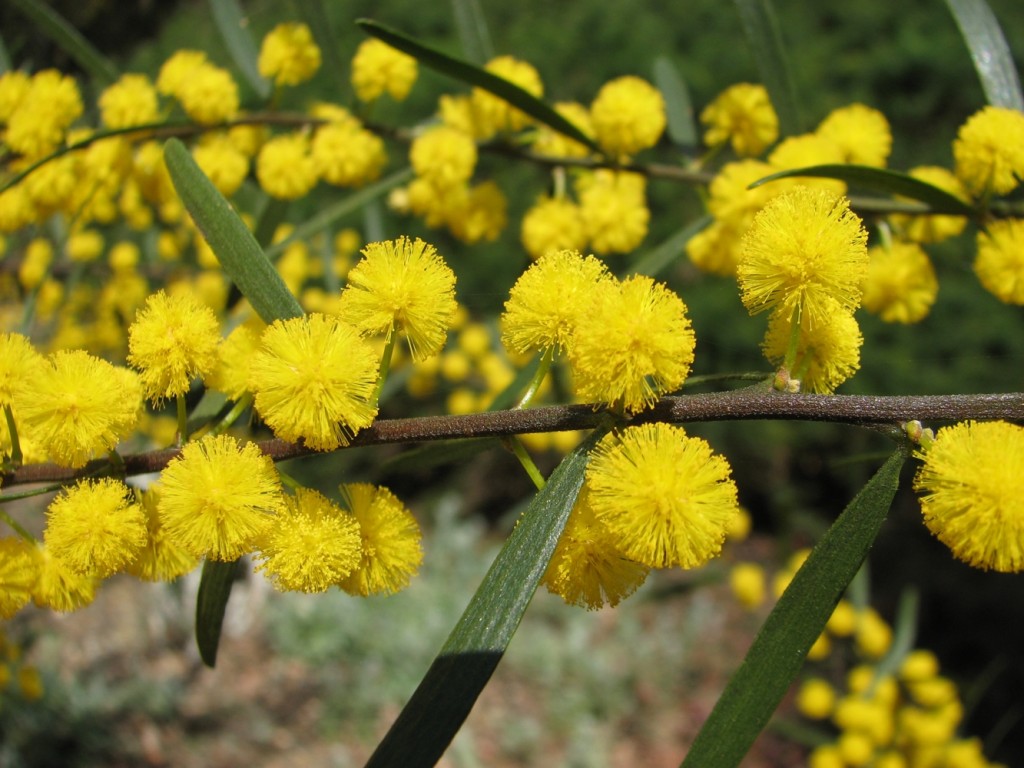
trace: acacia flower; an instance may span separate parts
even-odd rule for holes
[[[144,307],[137,315],[128,332],[128,362],[140,371],[140,375],[147,398],[154,402],[186,394],[193,378],[207,376],[217,364],[217,349],[220,342],[218,321],[212,311],[193,294],[187,291],[169,295],[162,290],[148,298]]]
[[[198,564],[198,558],[189,552],[170,536],[161,522],[158,510],[160,491],[160,485],[156,483],[138,496],[138,503],[143,511],[147,528],[146,544],[126,567],[126,571],[141,580],[153,582],[172,581],[194,569]]]
[[[733,566],[729,574],[729,583],[731,591],[741,605],[749,609],[755,608],[764,602],[766,594],[766,582],[764,569],[760,564],[752,562],[741,562]]]
[[[0,333],[0,407],[13,405],[15,391],[25,386],[33,386],[36,379],[46,366],[46,361],[35,349],[27,337],[16,333]]]
[[[648,82],[636,76],[624,76],[611,80],[603,85],[591,105],[590,114],[596,141],[606,153],[612,157],[627,156],[654,146],[665,129],[666,123],[665,101],[660,92]]]
[[[925,524],[952,552],[955,557],[975,567],[1003,572],[1018,572],[1024,569],[1024,427],[1002,421],[988,422],[968,421],[940,429],[931,443],[925,445],[921,456],[923,463],[914,479],[914,487],[921,495],[920,500]]]
[[[577,181],[581,214],[587,239],[596,252],[605,254],[618,253],[628,253],[640,245],[647,233],[650,216],[645,194],[646,182],[643,176],[639,174],[602,169],[579,177]]]
[[[87,606],[93,602],[98,584],[100,580],[94,573],[81,573],[74,570],[62,560],[54,556],[45,544],[41,543],[36,546],[36,556],[38,571],[38,578],[32,590],[32,600],[36,606],[63,613],[71,612]]]
[[[239,96],[237,84],[228,71],[203,61],[187,71],[174,94],[187,114],[196,121],[206,125],[223,122],[234,117],[239,109]]]
[[[814,132],[820,136],[827,138],[840,148],[844,162],[879,167],[884,167],[891,151],[892,137],[888,121],[880,111],[859,103],[838,108],[829,113]]]
[[[577,250],[558,250],[544,255],[526,270],[512,287],[501,321],[502,341],[506,348],[515,355],[550,350],[564,353],[578,325],[589,316],[589,308],[593,290],[598,284],[612,279],[604,263],[593,256],[583,257]]]
[[[856,320],[852,314],[843,311],[833,302],[832,311],[826,315],[825,319],[812,326],[806,321],[802,321],[793,367],[789,372],[791,378],[800,380],[803,392],[830,394],[842,383],[852,376],[860,368],[860,349],[863,343],[863,338]],[[792,318],[782,313],[775,313],[771,318],[762,347],[767,359],[776,366],[784,363],[792,334]]]
[[[152,123],[158,119],[158,98],[156,89],[147,76],[140,74],[125,74],[100,94],[99,101],[102,122],[106,127],[114,129]]]
[[[480,88],[474,87],[471,93],[470,104],[472,112],[474,133],[478,139],[488,139],[496,133],[522,130],[532,121],[526,114],[511,106],[507,101]],[[490,60],[485,66],[485,70],[519,87],[538,98],[543,95],[543,84],[538,72],[532,64],[508,55],[503,55]]]
[[[600,609],[606,604],[613,607],[643,584],[650,569],[625,557],[619,548],[616,539],[598,520],[589,502],[589,488],[584,484],[558,542],[542,581],[549,591],[562,597],[565,602],[592,610]]]
[[[265,325],[259,321],[258,326],[251,323],[242,324],[233,329],[218,347],[218,363],[205,380],[207,387],[223,393],[231,400],[238,401],[249,391],[250,368],[253,356],[260,344],[260,337]]]
[[[253,443],[241,444],[230,435],[206,436],[184,445],[179,456],[172,460],[161,474],[161,488],[157,506],[160,522],[169,537],[194,556],[230,562],[254,550],[260,538],[269,530],[275,515],[283,509],[284,503],[279,478],[271,460]]]
[[[884,321],[908,324],[918,322],[927,316],[937,296],[938,284],[931,262],[922,248],[915,243],[894,242],[888,247],[876,247],[869,249],[869,267],[864,286],[863,305],[867,311],[877,315]]]
[[[585,477],[591,491],[590,502],[599,521],[616,538],[624,555],[638,563],[657,568],[674,567],[691,568],[701,565],[719,553],[731,518],[737,513],[737,493],[728,462],[714,453],[704,440],[688,436],[682,428],[661,422],[628,427],[618,434],[610,433],[603,438],[592,454]]]
[[[992,106],[986,106],[969,118],[961,127],[953,144],[956,174],[975,198],[992,194],[1003,195],[1016,188],[1024,176],[1024,114],[1014,109]]]
[[[572,201],[562,197],[542,197],[523,216],[521,226],[521,241],[525,249],[532,259],[536,260],[551,251],[564,250],[579,250],[585,247],[587,240],[581,209]]]
[[[318,178],[318,168],[311,154],[309,139],[301,132],[276,136],[266,142],[261,148],[257,157],[256,170],[257,179],[262,189],[275,199],[294,200],[305,196],[316,185]]]
[[[716,147],[730,141],[733,150],[739,157],[753,157],[759,155],[778,138],[778,119],[765,87],[759,84],[737,83],[727,88],[705,107],[700,116],[700,121],[707,126],[704,136],[704,142],[709,147]]]
[[[472,137],[463,131],[444,125],[440,125],[431,128],[414,138],[410,146],[409,155],[410,162],[417,176],[430,181],[434,186],[444,189],[461,185],[468,181],[473,174],[478,156],[476,144]]]
[[[314,490],[298,487],[294,496],[286,497],[285,506],[260,544],[258,571],[263,571],[278,590],[320,593],[344,579],[359,565],[362,553],[362,541],[359,524],[354,517]]]
[[[102,478],[97,480],[81,480],[73,487],[64,489],[48,506],[44,541],[48,551],[75,572],[104,578],[122,569],[136,557],[147,541],[147,530],[144,513],[128,487],[118,479]]]
[[[343,579],[339,586],[350,594],[361,596],[394,593],[406,587],[422,562],[421,532],[415,519],[400,501],[386,488],[364,483],[344,485],[340,489],[350,512],[359,523],[361,538],[361,557],[358,565],[347,578]]]
[[[359,100],[365,102],[373,102],[386,92],[396,101],[402,101],[407,97],[418,76],[418,66],[415,59],[376,38],[369,38],[360,43],[352,60],[351,82]]]
[[[348,274],[348,282],[341,296],[338,314],[365,334],[390,333],[393,327],[406,335],[413,360],[420,361],[437,353],[443,346],[457,307],[454,295],[455,276],[434,247],[418,238],[414,241],[404,236],[397,239],[371,243],[362,249],[363,257]]]
[[[193,157],[202,171],[225,197],[229,197],[235,193],[249,173],[249,156],[239,149],[226,133],[212,133],[204,135],[192,150]]]
[[[974,270],[984,288],[1005,303],[1019,305],[1024,304],[1024,219],[1007,219],[991,222],[985,231],[979,231],[977,238],[977,254],[974,264]]]
[[[259,350],[251,360],[249,386],[255,397],[255,410],[279,438],[294,442],[302,439],[307,446],[315,450],[332,450],[348,443],[350,438],[361,429],[371,424],[377,413],[374,392],[378,377],[378,361],[373,349],[352,326],[332,315],[314,314],[273,323],[264,331]]]
[[[826,319],[832,306],[828,300],[834,300],[846,313],[852,313],[860,303],[863,283],[868,267],[867,234],[859,217],[850,210],[848,201],[823,190],[799,187],[770,200],[758,214],[742,241],[742,256],[737,268],[742,301],[751,314],[773,309],[791,317],[797,309],[810,327]]]
[[[963,216],[945,215],[926,215],[892,214],[890,218],[894,226],[901,231],[901,236],[905,239],[923,243],[936,243],[958,235],[966,228],[967,218]],[[969,198],[965,187],[955,175],[947,169],[937,166],[918,166],[907,172],[913,177],[944,190],[967,202]]]
[[[684,382],[694,358],[695,337],[682,300],[668,288],[643,275],[636,275],[620,283],[609,281],[596,284],[588,316],[601,322],[580,322],[567,350],[578,395],[582,398],[605,403],[620,404],[627,413],[635,413],[651,405],[661,394],[678,389]]]
[[[19,537],[0,537],[0,619],[9,619],[28,603],[39,574],[39,569],[33,544]]]
[[[257,61],[258,70],[261,76],[273,79],[276,86],[294,86],[306,81],[314,76],[321,64],[321,53],[313,38],[310,28],[304,23],[279,23],[263,39]]]
[[[378,178],[387,161],[387,157],[383,142],[378,136],[363,128],[358,122],[350,123],[332,123],[318,127],[312,140],[311,154],[323,180],[332,185],[350,187],[360,186]]]

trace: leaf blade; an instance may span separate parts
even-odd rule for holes
[[[202,660],[207,667],[214,668],[226,609],[239,564],[239,560],[227,562],[205,560],[197,595],[195,628],[197,645]]]
[[[494,47],[479,0],[452,0],[453,13],[459,38],[463,52],[467,61],[478,65],[482,65],[494,57]]]
[[[248,20],[237,0],[209,0],[211,11],[218,30],[236,66],[259,97],[264,100],[269,97],[272,91],[272,83],[261,75],[258,68],[258,50],[248,27]]]
[[[118,68],[65,19],[47,4],[38,0],[13,0],[14,4],[33,21],[39,30],[53,41],[97,81],[106,85],[114,82],[120,75]]]
[[[684,147],[696,147],[700,142],[690,93],[685,81],[671,59],[666,56],[659,56],[655,61],[653,71],[654,83],[665,98],[668,135],[675,144]]]
[[[797,92],[783,44],[776,14],[770,0],[734,0],[741,23],[774,108],[779,119],[779,125],[782,136],[791,136],[803,132],[804,126]]]
[[[985,0],[946,0],[946,4],[954,18],[967,46],[987,100],[992,105],[1024,112],[1024,97],[1012,54],[998,22]]]

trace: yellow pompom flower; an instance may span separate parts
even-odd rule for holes
[[[223,393],[231,400],[238,401],[249,391],[250,366],[253,355],[259,347],[263,324],[259,323],[258,329],[251,324],[243,324],[232,330],[218,347],[218,363],[205,380],[207,387]]]
[[[198,50],[182,49],[174,52],[162,65],[157,76],[156,85],[158,91],[162,94],[177,97],[182,87],[192,75],[193,70],[208,63],[206,54]]]
[[[624,76],[604,83],[591,105],[590,112],[595,137],[597,142],[607,155],[616,158],[632,155],[657,143],[666,126],[665,102],[660,92],[648,82],[636,76]]]
[[[826,320],[836,302],[844,312],[852,313],[860,303],[863,283],[868,267],[867,234],[859,217],[850,210],[848,201],[821,190],[799,187],[772,199],[758,214],[742,241],[742,256],[737,268],[742,301],[752,315],[769,309],[780,312],[789,318],[798,310],[802,322],[811,327]]]
[[[373,349],[354,328],[335,316],[315,314],[273,323],[263,332],[260,349],[250,362],[249,388],[254,393],[256,411],[279,438],[294,442],[302,439],[307,446],[315,450],[332,450],[347,443],[359,430],[371,424],[377,413],[376,404],[373,400],[378,374],[378,361]]]
[[[126,567],[127,572],[139,579],[152,582],[172,581],[193,570],[198,564],[198,558],[175,541],[167,532],[162,523],[158,512],[160,487],[157,483],[138,496],[138,502],[144,513],[147,529],[147,537],[146,544]]]
[[[375,38],[371,38],[362,42],[358,47],[352,61],[351,81],[357,97],[360,101],[367,102],[375,101],[386,92],[396,101],[401,101],[406,98],[417,78],[418,66],[415,59]]]
[[[592,316],[589,311],[593,293],[599,283],[610,282],[612,278],[603,262],[593,256],[584,257],[576,250],[561,250],[548,253],[540,258],[523,273],[512,288],[501,321],[501,339],[507,350],[514,354],[528,354],[541,351],[565,352],[580,323]]]
[[[55,150],[64,139],[67,128],[82,114],[83,106],[77,84],[72,76],[63,74],[54,68],[36,73],[30,80],[28,89],[9,117],[3,139],[5,144],[16,153],[32,159],[38,158]]]
[[[61,350],[54,353],[29,386],[18,390],[15,396],[15,412],[31,431],[32,436],[54,462],[66,467],[77,468],[83,466],[97,453],[107,453],[134,430],[142,403],[142,386],[137,376],[129,370],[117,367],[82,350]]]
[[[832,394],[838,386],[856,373],[860,365],[860,349],[863,344],[863,338],[854,315],[842,310],[836,302],[826,302],[825,307],[830,309],[814,326],[805,320],[801,321],[800,334],[793,366],[789,372],[790,378],[800,380],[802,392]],[[783,313],[776,313],[771,317],[762,348],[767,359],[774,365],[783,365],[792,334],[792,318]]]
[[[953,150],[956,175],[974,197],[986,197],[991,194],[1004,195],[1017,187],[1024,175],[1024,114],[1016,110],[1002,107],[986,106],[969,118],[961,127],[953,144]]]
[[[702,565],[720,552],[730,517],[737,512],[737,493],[728,462],[714,453],[704,440],[688,436],[682,428],[661,423],[627,427],[621,433],[605,435],[593,452],[586,473],[591,492],[590,502],[599,521],[616,539],[624,555],[634,561],[655,568],[675,567],[690,568]]]
[[[613,404],[628,413],[635,413],[651,405],[662,394],[676,390],[683,384],[694,358],[695,337],[682,300],[668,288],[643,275],[636,275],[620,283],[605,281],[596,286],[588,315],[592,322],[580,322],[568,348],[577,393],[582,399]]]
[[[256,571],[263,571],[278,590],[321,593],[345,579],[359,565],[362,553],[362,540],[357,520],[321,494],[311,489],[298,488],[294,496],[286,497],[285,506],[260,544]]]
[[[474,88],[471,93],[470,103],[473,119],[474,136],[483,140],[492,137],[495,133],[520,131],[532,121],[527,115],[514,107],[504,100],[480,88]],[[539,97],[543,96],[543,85],[538,72],[531,64],[508,55],[494,58],[485,65],[485,70],[521,88],[534,96]]]
[[[828,139],[838,147],[843,157],[843,162],[884,168],[891,152],[892,142],[891,130],[888,121],[880,111],[859,103],[855,103],[832,111],[820,124],[816,130],[817,134]]]
[[[233,195],[245,180],[249,170],[249,157],[237,148],[228,136],[223,133],[205,134],[198,144],[193,147],[192,154],[197,164],[218,190],[226,197]]]
[[[764,86],[750,83],[739,83],[729,87],[704,108],[700,116],[701,122],[707,126],[704,136],[704,142],[709,147],[716,147],[729,141],[735,154],[740,157],[753,157],[759,155],[778,138],[778,119]]]
[[[349,511],[359,523],[361,538],[361,553],[359,563],[352,573],[338,585],[351,595],[363,596],[394,593],[406,587],[422,562],[421,531],[415,519],[398,498],[385,488],[363,483],[340,486],[340,491]]]
[[[75,572],[103,578],[121,570],[135,558],[147,542],[147,529],[144,512],[135,501],[132,491],[119,480],[110,477],[97,480],[81,480],[74,487],[64,489],[48,506],[44,542],[49,552]]]
[[[311,30],[305,23],[286,22],[277,25],[263,39],[257,61],[258,70],[261,76],[273,79],[276,86],[294,86],[306,81],[314,76],[321,64],[321,51],[314,41]]]
[[[460,130],[441,125],[429,129],[414,139],[411,145],[409,155],[411,164],[417,176],[428,180],[438,187],[445,188],[456,186],[467,182],[472,175],[477,161],[477,147],[472,137]]]
[[[921,215],[893,214],[890,219],[904,239],[924,243],[936,243],[958,235],[966,228],[967,220],[965,216],[942,215]],[[910,170],[909,175],[946,191],[963,200],[968,202],[968,193],[958,178],[950,170],[937,166],[919,166]]]
[[[570,200],[560,197],[542,197],[523,216],[521,227],[521,241],[525,249],[532,259],[536,260],[550,251],[565,250],[579,250],[586,246],[586,232],[580,208]]]
[[[839,164],[844,162],[843,152],[839,145],[822,135],[808,133],[786,138],[777,145],[768,156],[767,160],[773,171],[779,171],[828,164]],[[847,188],[845,182],[835,179],[806,177],[799,180],[800,185],[810,188],[825,190],[837,196],[845,194]]]
[[[590,148],[544,125],[539,125],[530,148],[535,154],[551,157],[586,157],[593,152]],[[584,105],[574,102],[557,102],[553,106],[558,113],[576,127],[585,135],[592,138],[594,132],[589,110]]]
[[[27,290],[35,289],[43,283],[49,272],[53,259],[54,251],[52,243],[46,238],[37,237],[32,239],[25,248],[23,259],[18,269],[18,281]]]
[[[909,324],[918,322],[927,316],[937,297],[938,283],[930,259],[921,247],[915,243],[893,242],[890,247],[872,247],[868,252],[870,263],[864,286],[863,305],[867,311],[877,315],[885,322]]]
[[[449,231],[463,243],[470,244],[495,241],[507,225],[507,199],[499,186],[492,179],[469,187],[466,195],[460,198],[461,204],[447,210],[446,221]]]
[[[600,170],[580,178],[577,182],[579,192],[580,210],[586,235],[593,249],[599,253],[628,253],[639,246],[647,234],[650,215],[645,196],[646,182],[643,176],[634,173]]]
[[[387,157],[383,141],[376,135],[364,129],[357,123],[333,123],[317,128],[312,140],[311,155],[322,179],[332,185],[347,187],[358,187],[378,178],[387,162]]]
[[[752,609],[757,607],[763,603],[766,595],[766,582],[764,570],[759,564],[751,562],[742,562],[736,564],[729,572],[729,585],[733,594],[742,606]]]
[[[29,602],[39,575],[39,568],[32,543],[18,537],[0,537],[0,619],[6,620],[10,618]]]
[[[559,596],[569,604],[596,610],[608,605],[614,607],[643,584],[650,569],[623,556],[614,537],[597,519],[589,501],[589,488],[584,485],[555,548],[542,581],[550,592]]]
[[[185,112],[193,119],[202,124],[213,124],[231,119],[238,113],[239,107],[238,86],[228,71],[208,63],[202,63],[187,71],[189,72],[178,85],[175,94]]]
[[[100,581],[94,573],[79,573],[72,569],[62,560],[55,557],[43,543],[36,546],[36,557],[39,576],[32,590],[32,600],[36,606],[63,613],[71,612],[87,606],[93,602],[97,586]]]
[[[309,193],[318,181],[318,169],[310,151],[310,140],[303,134],[299,132],[273,137],[261,147],[257,158],[256,173],[260,186],[271,196],[279,199],[292,200],[300,198]]]
[[[172,460],[161,474],[161,487],[157,507],[161,525],[169,538],[194,556],[223,561],[232,561],[243,555],[254,551],[261,537],[267,533],[284,504],[279,478],[271,460],[253,443],[240,444],[235,438],[226,435],[208,436],[184,445],[179,456]]]
[[[99,99],[99,105],[103,124],[110,129],[123,128],[152,123],[158,119],[158,98],[156,89],[147,76],[140,74],[125,74],[101,93]]]
[[[30,90],[30,76],[23,71],[15,69],[9,69],[0,75],[0,123],[6,123]]]
[[[27,337],[16,333],[0,333],[0,407],[13,405],[16,392],[25,387],[34,387],[38,377],[46,367],[46,360],[33,346]]]
[[[836,701],[836,693],[831,684],[820,678],[809,678],[802,683],[797,694],[796,705],[799,712],[809,718],[819,720],[827,718],[832,714]]]
[[[170,296],[162,290],[150,297],[129,328],[128,343],[129,347],[128,362],[139,370],[147,398],[156,402],[188,393],[193,378],[207,376],[217,364],[217,349],[220,342],[219,326],[215,314],[191,292],[179,292]]]
[[[931,444],[927,445],[922,455],[923,463],[914,480],[914,487],[921,495],[920,500],[925,524],[952,552],[955,557],[975,567],[1005,572],[1018,572],[1024,568],[1024,427],[1004,422],[974,422],[968,421],[940,429]]]
[[[983,287],[1004,303],[1020,305],[1024,304],[1024,219],[1007,219],[991,222],[985,231],[979,231],[977,238],[977,254],[974,264],[974,270]]]
[[[397,239],[370,243],[362,249],[363,257],[350,271],[338,308],[338,314],[365,334],[389,334],[393,331],[405,333],[414,362],[436,355],[444,344],[457,307],[454,295],[455,275],[432,246],[418,238],[414,241],[404,236]]]

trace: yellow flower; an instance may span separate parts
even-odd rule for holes
[[[931,262],[922,248],[914,243],[893,242],[890,247],[876,247],[869,249],[869,267],[864,286],[863,305],[867,311],[877,315],[884,321],[908,324],[918,322],[927,316],[937,296],[938,284]]]
[[[147,398],[154,401],[186,394],[193,378],[207,376],[217,364],[217,349],[220,342],[220,334],[216,316],[190,292],[180,292],[170,296],[162,290],[150,297],[129,328],[129,347],[128,362],[139,370]]]
[[[1024,219],[1008,219],[991,222],[986,231],[979,231],[977,238],[977,254],[974,264],[974,270],[983,287],[1005,303],[1019,305],[1024,304]]]
[[[313,38],[311,31],[307,25],[302,23],[280,23],[263,38],[257,62],[258,71],[263,77],[272,78],[277,86],[295,86],[312,78],[321,65],[321,53]]]
[[[490,138],[496,133],[521,130],[530,123],[530,118],[504,100],[480,88],[474,88],[471,93],[470,104],[472,110],[474,134],[477,138],[484,139]],[[536,69],[529,63],[510,56],[498,56],[484,65],[487,71],[521,88],[534,96],[539,97],[543,95],[543,85]]]
[[[775,147],[768,157],[768,162],[774,171],[793,169],[825,164],[838,164],[844,162],[843,150],[838,144],[822,135],[809,133],[786,138]],[[800,184],[807,187],[825,190],[837,196],[843,195],[846,191],[846,183],[836,179],[807,177],[800,179]]]
[[[739,83],[729,87],[715,98],[701,113],[700,121],[707,126],[704,136],[704,143],[710,147],[716,147],[729,141],[734,152],[741,157],[753,157],[759,155],[778,138],[778,119],[765,88],[760,84]]]
[[[33,544],[23,539],[15,537],[0,538],[0,619],[9,619],[28,603],[39,574],[39,570]]]
[[[646,276],[636,275],[620,283],[605,281],[597,284],[588,316],[590,322],[579,322],[568,349],[578,396],[584,399],[619,405],[628,413],[635,413],[651,405],[661,394],[678,389],[684,382],[694,358],[695,337],[682,300],[668,288]]]
[[[279,199],[292,200],[305,196],[316,185],[318,178],[318,169],[310,151],[309,139],[301,132],[273,137],[262,146],[257,157],[256,173],[260,186],[271,196]]]
[[[388,489],[363,483],[340,486],[340,491],[350,512],[359,523],[361,536],[361,557],[358,565],[347,578],[343,579],[339,586],[350,594],[361,596],[393,593],[405,588],[422,563],[421,533],[415,518]]]
[[[285,507],[279,479],[271,460],[253,443],[240,444],[233,436],[209,436],[185,444],[180,455],[171,461],[161,474],[161,488],[157,505],[161,525],[169,538],[194,556],[230,562],[254,550],[261,537],[270,529],[275,515]]]
[[[229,197],[234,194],[248,175],[249,167],[249,157],[237,148],[225,133],[211,133],[203,136],[198,144],[193,147],[192,154],[198,166],[224,196]]]
[[[378,361],[372,347],[360,337],[356,329],[334,316],[315,314],[273,323],[263,333],[260,349],[251,360],[249,386],[255,397],[255,410],[279,438],[294,442],[302,439],[307,446],[315,450],[332,450],[348,443],[351,437],[361,429],[371,424],[378,410],[373,398],[378,377]]]
[[[580,208],[570,200],[560,197],[542,197],[523,216],[521,227],[521,242],[532,259],[536,260],[551,251],[564,250],[579,250],[586,246],[586,233]]]
[[[558,352],[564,352],[580,324],[590,316],[589,309],[593,292],[598,284],[612,279],[604,263],[592,256],[584,257],[576,250],[562,250],[551,252],[543,256],[523,273],[512,288],[501,320],[502,342],[509,351],[515,354],[525,354],[552,349]]]
[[[836,700],[836,694],[834,688],[826,681],[820,678],[809,678],[803,682],[797,694],[796,703],[798,711],[808,718],[820,720],[830,716],[834,708]]]
[[[603,84],[591,106],[590,111],[595,138],[605,153],[614,158],[631,155],[655,145],[664,131],[666,124],[665,102],[659,91],[647,81],[635,76],[623,76]]]
[[[203,124],[212,124],[225,121],[234,117],[239,109],[239,100],[238,87],[228,71],[207,63],[202,63],[187,71],[189,72],[178,85],[175,94],[185,112],[196,121]]]
[[[867,234],[860,219],[850,210],[848,201],[824,191],[799,187],[769,201],[757,216],[742,241],[743,255],[737,269],[742,301],[751,314],[773,309],[791,318],[795,310],[810,328],[826,319],[833,308],[830,299],[849,314],[860,304],[863,281],[868,269]]]
[[[10,69],[0,75],[0,123],[6,123],[30,90],[30,76],[19,69]]]
[[[311,489],[298,488],[294,496],[286,498],[285,507],[261,543],[256,570],[263,571],[278,590],[321,593],[346,578],[359,565],[362,553],[360,526],[356,519],[321,494]]]
[[[730,571],[729,576],[729,583],[731,591],[741,605],[747,608],[755,608],[763,603],[766,595],[766,585],[764,569],[758,563],[748,562],[736,563]]]
[[[348,274],[348,283],[341,296],[338,314],[365,334],[390,334],[393,329],[405,333],[414,362],[434,355],[443,347],[457,307],[454,296],[455,276],[433,246],[417,238],[414,242],[404,236],[397,239],[371,243],[362,249],[363,257]]]
[[[218,348],[218,361],[216,366],[206,378],[205,383],[210,388],[223,393],[231,400],[238,401],[249,391],[249,384],[251,360],[260,344],[260,335],[264,327],[261,322],[257,324],[244,324],[237,327],[225,338]]]
[[[121,570],[136,557],[147,541],[147,530],[144,513],[131,492],[121,481],[109,477],[96,480],[83,480],[61,492],[48,506],[44,541],[48,551],[75,572],[103,578]]]
[[[32,598],[35,605],[63,613],[72,612],[89,605],[94,601],[96,588],[100,580],[92,573],[80,573],[72,569],[62,560],[54,556],[44,544],[39,544],[36,549],[39,577],[32,591]]]
[[[124,74],[119,80],[108,87],[100,94],[99,101],[102,122],[106,127],[114,129],[152,123],[158,119],[158,101],[156,89],[147,76],[139,74]]]
[[[20,389],[16,394],[15,411],[31,431],[33,437],[57,464],[74,468],[83,467],[95,453],[107,453],[134,430],[141,405],[142,387],[137,376],[129,370],[116,367],[81,350],[62,350],[53,354],[28,388]]]
[[[891,151],[892,141],[891,131],[887,120],[881,112],[862,104],[856,103],[832,111],[821,123],[816,130],[817,134],[826,138],[839,147],[844,162],[879,167],[884,167]]]
[[[387,162],[387,158],[383,142],[378,136],[364,129],[357,123],[333,123],[317,128],[312,141],[311,154],[323,180],[336,186],[357,187],[377,179]]]
[[[1004,422],[968,422],[941,428],[922,454],[923,463],[914,480],[914,487],[919,493],[925,524],[952,552],[955,557],[975,567],[1006,572],[1018,572],[1024,568],[1024,427]]]
[[[831,310],[813,326],[806,320],[802,320],[796,355],[793,367],[789,372],[791,378],[800,380],[802,391],[829,394],[858,370],[860,363],[860,348],[864,341],[858,325],[853,315],[844,311],[834,302],[827,302]],[[792,332],[792,318],[783,313],[776,313],[771,317],[763,344],[763,350],[767,359],[775,365],[782,365],[786,355]]]
[[[198,558],[185,549],[168,534],[161,522],[158,510],[160,486],[155,484],[138,496],[138,502],[144,514],[147,530],[146,544],[126,567],[126,571],[139,579],[152,582],[165,581],[172,581],[194,569],[198,564]]]
[[[12,151],[30,158],[38,158],[55,150],[64,139],[66,129],[82,114],[83,106],[77,84],[72,76],[63,74],[55,69],[47,69],[34,74],[27,89],[8,119],[3,141]]]
[[[625,557],[617,546],[617,540],[597,519],[589,501],[589,488],[584,484],[578,497],[544,575],[543,582],[549,591],[560,596],[569,604],[596,610],[608,605],[613,607],[643,584],[650,569]]]
[[[386,92],[396,101],[401,101],[406,98],[417,78],[418,68],[416,60],[375,38],[371,38],[362,42],[357,49],[352,61],[351,81],[357,97],[361,102],[373,102]]]
[[[204,52],[197,50],[182,49],[176,51],[163,63],[158,74],[156,86],[160,93],[177,97],[182,87],[191,77],[194,70],[207,63],[207,58]]]
[[[982,198],[991,194],[1003,195],[1015,189],[1024,175],[1024,114],[1014,109],[991,106],[986,106],[972,116],[961,127],[953,144],[953,150],[956,174],[973,196]]]
[[[591,490],[590,502],[599,521],[616,539],[624,555],[638,563],[657,568],[673,567],[692,568],[703,564],[720,552],[730,518],[737,512],[737,494],[728,462],[714,453],[704,440],[687,436],[682,428],[660,423],[628,427],[618,434],[607,434],[594,450],[585,476]]]
[[[586,157],[593,152],[590,148],[544,125],[539,125],[531,147],[535,154],[553,157]],[[558,102],[553,105],[556,112],[575,126],[585,135],[593,138],[594,132],[589,110],[584,105],[574,102]]]
[[[447,225],[452,234],[463,243],[492,242],[496,240],[507,224],[507,200],[500,188],[492,179],[468,188],[467,194],[459,200],[461,204],[449,209],[446,213]]]
[[[27,337],[16,333],[0,333],[0,407],[13,405],[16,391],[23,387],[33,387],[38,377],[46,366],[46,361],[35,349]]]
[[[580,209],[586,235],[594,250],[599,253],[628,253],[640,245],[647,233],[650,216],[645,194],[646,181],[640,174],[600,170],[580,177],[577,181],[579,191]]]
[[[921,215],[893,214],[890,218],[894,226],[901,231],[902,237],[908,240],[924,243],[936,243],[960,234],[966,226],[967,220],[965,216],[942,215]],[[946,191],[963,200],[968,202],[968,193],[958,178],[949,170],[936,166],[919,166],[910,170],[909,175]]]
[[[456,186],[468,181],[472,175],[477,161],[477,147],[471,136],[459,130],[442,125],[431,128],[413,140],[409,153],[410,161],[417,176],[428,180],[438,187],[445,188]]]
[[[18,269],[18,275],[19,283],[27,290],[32,290],[41,285],[48,275],[54,252],[52,243],[47,238],[33,238],[26,246],[23,259]]]

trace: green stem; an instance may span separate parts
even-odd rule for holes
[[[516,409],[526,408],[536,395],[552,365],[554,354],[554,348],[549,348],[544,351],[537,369],[527,389],[519,401],[514,407]]]
[[[251,393],[246,392],[243,396],[239,398],[229,412],[219,421],[215,423],[210,423],[205,425],[193,434],[193,439],[200,437],[208,433],[214,435],[218,435],[226,432],[251,405],[253,401],[253,397]]]
[[[0,518],[20,536],[27,541],[34,543],[36,542],[36,538],[23,527],[12,517],[5,511],[0,510]]]
[[[389,331],[386,341],[380,364],[378,381],[374,394],[374,401],[378,403],[389,372],[398,335],[397,323],[393,323]]]
[[[294,491],[302,487],[302,485],[296,479],[286,472],[278,464],[277,469],[278,473],[283,485],[284,485]]]
[[[545,486],[546,481],[522,443],[518,435],[509,436],[509,437],[504,441],[519,461],[535,486],[539,490]]]
[[[179,393],[176,397],[177,420],[179,439],[179,445],[183,444],[188,441],[187,410],[185,396]]]
[[[10,462],[16,467],[21,465],[23,459],[23,455],[12,409],[10,404],[5,404],[3,408],[11,444],[11,449]]]

